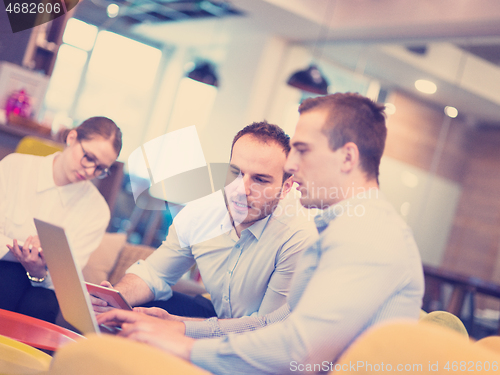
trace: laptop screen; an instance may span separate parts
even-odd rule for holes
[[[57,299],[64,319],[83,334],[94,333],[100,332],[81,271],[75,263],[67,237],[63,228],[43,221],[35,218],[34,220],[45,258],[50,276],[53,283]]]

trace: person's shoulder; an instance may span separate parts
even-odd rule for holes
[[[0,170],[3,175],[9,175],[12,177],[16,176],[20,176],[33,173],[37,171],[41,162],[44,157],[28,154],[12,153],[0,160]]]
[[[346,202],[341,206],[337,206],[335,219],[330,222],[328,226],[322,233],[322,243],[326,246],[333,243],[337,246],[351,246],[355,247],[360,251],[365,251],[373,253],[380,257],[391,257],[400,255],[404,253],[403,249],[413,249],[412,241],[408,240],[413,238],[410,229],[391,204],[383,198],[378,199],[367,199],[353,200]]]
[[[172,225],[179,240],[186,246],[196,243],[200,243],[209,238],[214,238],[221,234],[223,224],[229,223],[228,211],[222,194],[220,191],[188,203],[175,217]]]
[[[275,226],[280,226],[288,228],[291,232],[302,231],[310,231],[317,232],[317,230],[314,222],[314,218],[317,213],[316,211],[307,209],[301,206],[299,202],[289,202],[286,204],[281,204],[277,206],[270,219],[270,225]]]
[[[309,217],[307,213],[306,214],[288,211],[289,212],[280,211],[276,212],[276,210],[270,217],[265,229],[263,238],[282,241],[285,249],[297,243],[304,243],[303,247],[307,247],[317,240],[318,236],[318,232],[313,219],[314,215]]]
[[[22,163],[27,163],[38,162],[42,160],[44,158],[41,156],[33,155],[29,154],[15,153],[16,152],[9,154],[3,158],[0,162],[3,164],[8,165],[18,165]]]
[[[222,193],[219,191],[190,202],[176,215],[175,219],[177,222],[187,220],[192,223],[197,222],[203,223],[206,220],[212,220],[215,218],[223,218],[227,213],[227,208]]]
[[[338,235],[343,234],[348,235],[354,232],[378,232],[381,228],[386,228],[397,214],[391,205],[384,200],[378,199],[347,199],[325,210],[327,216],[334,217],[329,223],[325,231],[326,234],[335,233]]]
[[[292,215],[282,215],[278,216],[272,215],[270,219],[270,226],[276,227],[280,226],[288,231],[292,235],[296,233],[302,233],[306,234],[317,235],[317,228],[312,217],[303,216],[294,214]]]
[[[80,202],[84,205],[88,205],[88,207],[92,207],[92,211],[96,212],[97,215],[110,215],[109,206],[105,199],[96,186],[90,181],[80,182],[81,188]]]
[[[95,185],[90,181],[85,181],[85,188],[88,194],[87,199],[92,200],[96,200],[100,202],[98,203],[106,203],[106,202],[103,196]]]

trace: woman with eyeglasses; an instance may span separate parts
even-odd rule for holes
[[[109,175],[109,169],[119,155],[122,145],[122,133],[113,121],[105,117],[93,117],[88,119],[75,129],[67,130],[64,136],[66,146],[64,150],[45,157],[13,153],[0,160],[0,308],[39,318],[54,323],[58,312],[59,308],[34,224],[33,217],[64,227],[79,267],[83,268],[92,253],[99,245],[110,220],[110,211],[106,202],[95,186],[90,180],[94,178],[102,179]]]

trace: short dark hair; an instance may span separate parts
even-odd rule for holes
[[[361,167],[369,179],[376,179],[378,184],[379,167],[385,144],[387,133],[384,110],[386,106],[376,103],[368,98],[355,93],[337,93],[330,95],[317,97],[304,100],[299,107],[299,114],[315,109],[328,110],[328,116],[322,131],[328,137],[329,147],[334,151],[350,142],[355,143],[359,150]]]
[[[77,133],[77,140],[88,140],[94,138],[96,135],[112,141],[113,148],[118,156],[122,147],[122,133],[119,127],[110,118],[97,116],[98,117],[92,117],[86,120],[74,129]],[[66,129],[61,137],[65,143],[69,132],[73,129]]]
[[[290,136],[285,133],[282,128],[274,124],[270,124],[265,120],[261,122],[255,122],[245,127],[237,133],[233,140],[231,148],[231,152],[230,156],[232,156],[234,145],[238,139],[245,135],[249,134],[251,135],[260,141],[266,143],[270,142],[274,142],[281,146],[287,157],[291,149],[290,142]],[[292,175],[284,171],[283,182]]]

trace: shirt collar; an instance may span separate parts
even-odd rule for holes
[[[56,153],[43,157],[40,164],[40,168],[38,174],[38,178],[37,193],[39,193],[51,189],[56,189],[63,205],[66,206],[72,199],[80,194],[83,184],[88,183],[88,181],[84,181],[75,183],[71,183],[63,186],[57,186],[54,181],[53,172],[53,166],[54,160],[57,155],[61,154],[61,152],[56,152]]]
[[[248,228],[247,228],[254,236],[257,240],[259,240],[269,220],[272,215],[268,215],[268,216],[258,221],[253,224]]]
[[[242,231],[242,235],[245,230],[247,230],[254,235],[255,239],[259,240],[269,220],[272,215],[268,215],[268,216],[256,222],[249,227]],[[221,225],[221,230],[225,232],[231,232],[231,230],[235,230],[228,210],[225,216],[223,223]]]
[[[230,217],[229,211],[225,205],[224,206],[224,210],[226,211],[224,217],[224,218],[220,226],[221,232],[224,233],[228,233],[232,230],[234,229],[232,222],[231,215]]]
[[[330,222],[338,216],[340,216],[344,214],[348,214],[350,208],[351,212],[358,205],[360,201],[377,200],[384,195],[378,189],[374,189],[367,192],[367,193],[354,198],[345,199],[336,204],[329,207],[321,213],[316,216],[314,220],[320,234],[328,226]]]

